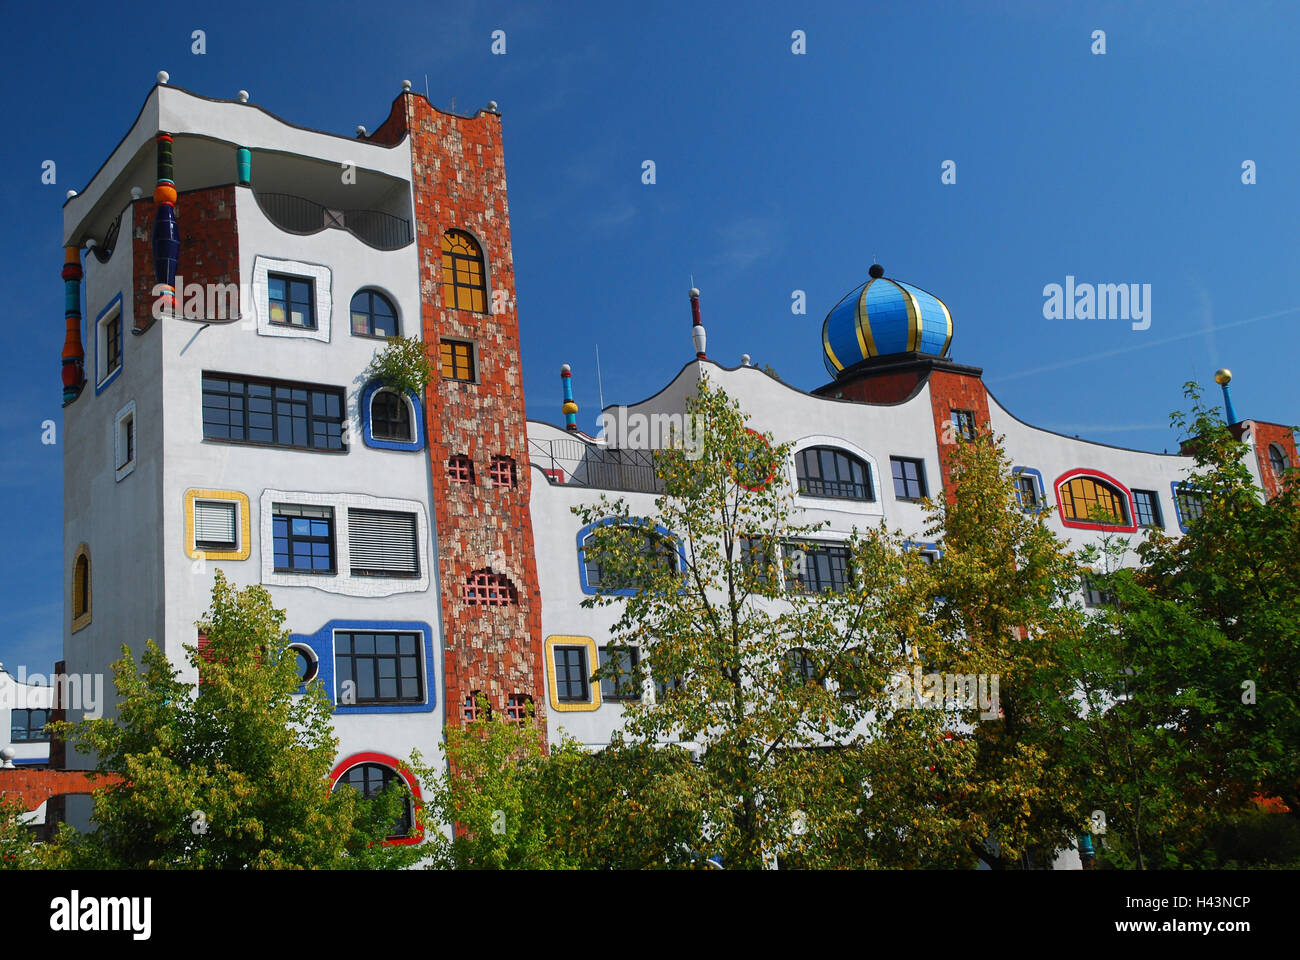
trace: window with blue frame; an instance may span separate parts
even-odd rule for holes
[[[333,507],[307,505],[273,504],[274,568],[276,572],[319,574],[336,574],[336,563]]]
[[[1201,491],[1185,487],[1175,487],[1175,495],[1181,524],[1185,527],[1203,516],[1205,508],[1204,495]]]
[[[601,528],[611,524],[595,524],[591,530],[581,535],[581,556],[584,574],[584,588],[587,592],[624,590],[635,591],[643,585],[634,574],[623,572],[618,576],[598,558],[599,549],[591,549]],[[680,570],[680,557],[676,541],[671,537],[653,527],[624,524],[623,528],[640,541],[638,552],[645,557],[648,564],[665,572]]]
[[[335,649],[335,668],[339,702],[354,705],[422,703],[424,699],[422,671],[421,634],[413,632],[353,632],[338,631],[334,633]]]

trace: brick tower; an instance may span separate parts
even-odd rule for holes
[[[514,715],[531,701],[540,727],[545,730],[540,603],[529,505],[530,479],[501,120],[493,105],[467,118],[436,110],[424,97],[406,91],[396,100],[389,118],[370,139],[393,144],[409,133],[424,338],[431,351],[438,347],[439,375],[426,390],[426,406],[445,643],[445,705],[448,724],[465,717],[477,693],[486,697],[492,710]]]

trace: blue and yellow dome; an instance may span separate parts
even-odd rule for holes
[[[952,338],[952,321],[947,306],[935,296],[917,287],[882,276],[884,269],[874,264],[870,270],[870,279],[846,295],[827,315],[822,334],[825,366],[833,378],[863,360],[893,354],[912,352],[942,357],[946,355]]]

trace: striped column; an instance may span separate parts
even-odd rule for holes
[[[63,405],[67,406],[78,397],[85,383],[84,368],[84,351],[81,339],[81,304],[80,287],[83,274],[78,246],[69,244],[65,249],[65,261],[61,274],[65,284],[65,314],[66,326],[65,341],[61,355],[62,361]]]
[[[563,401],[562,411],[565,417],[567,431],[574,432],[578,431],[577,420],[578,407],[573,397],[571,378],[571,367],[567,364],[563,364],[561,370],[561,374],[563,390]]]
[[[179,232],[176,210],[177,193],[173,177],[173,139],[170,134],[160,133],[157,137],[157,184],[153,195],[156,205],[153,234],[153,248],[156,283],[164,288],[160,295],[164,303],[164,314],[175,315],[176,295],[174,287],[179,253]]]

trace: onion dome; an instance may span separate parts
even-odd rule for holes
[[[874,265],[869,270],[869,279],[846,295],[828,314],[824,322],[822,334],[824,361],[827,371],[834,377],[864,360],[882,356],[912,352],[939,357],[946,356],[952,339],[952,321],[947,306],[935,296],[913,285],[885,277],[882,266]]]

